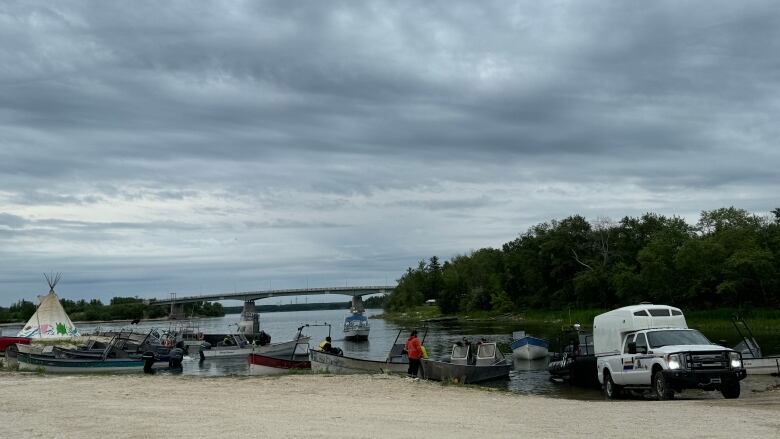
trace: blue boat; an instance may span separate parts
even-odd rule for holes
[[[539,338],[526,335],[524,331],[518,331],[513,333],[513,340],[511,344],[511,348],[513,352],[514,357],[525,360],[533,360],[548,357],[548,345],[547,341]]]

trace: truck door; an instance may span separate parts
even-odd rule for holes
[[[634,341],[636,348],[635,354],[628,354],[624,360],[625,384],[642,385],[650,385],[650,380],[651,362],[647,355],[648,348],[645,333],[640,333],[635,336]],[[632,363],[630,368],[628,362]]]
[[[610,364],[613,372],[613,380],[616,384],[623,385],[628,384],[627,379],[633,368],[633,359],[634,355],[628,353],[628,344],[633,342],[635,336],[634,334],[630,334],[624,338],[622,354],[615,356],[615,364]]]

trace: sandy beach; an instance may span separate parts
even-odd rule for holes
[[[579,437],[620,438],[640,436],[644,438],[720,437],[733,439],[736,435],[754,437],[777,437],[780,430],[780,380],[770,378],[747,386],[742,399],[728,400],[698,395],[694,398],[663,402],[638,400],[618,401],[582,401],[520,395],[502,391],[450,385],[383,375],[332,376],[326,375],[292,375],[275,378],[253,377],[228,377],[212,378],[157,376],[58,376],[2,372],[0,376],[0,421],[3,437],[77,438],[100,437],[126,438],[169,437],[290,437],[323,438],[411,437]]]

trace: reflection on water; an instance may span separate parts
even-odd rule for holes
[[[383,361],[399,334],[400,326],[382,319],[371,319],[371,331],[367,342],[345,341],[343,335],[343,320],[349,314],[347,310],[307,311],[267,313],[261,315],[261,328],[272,336],[272,342],[279,342],[293,339],[300,325],[326,322],[332,324],[331,328],[320,326],[304,328],[304,333],[310,335],[312,347],[316,347],[326,336],[331,335],[334,346],[341,347],[347,356]],[[453,343],[465,336],[474,341],[484,338],[498,343],[503,352],[509,352],[512,331],[524,330],[529,334],[549,340],[551,350],[556,350],[568,340],[561,340],[561,324],[512,322],[492,322],[451,322],[433,323],[428,325],[424,343],[431,358],[444,359],[449,356]],[[583,389],[551,381],[546,369],[547,359],[530,361],[515,360],[509,379],[486,384],[522,394],[582,399],[603,399],[598,389]],[[224,376],[247,375],[249,368],[246,358],[211,359],[201,362],[196,354],[186,358],[180,372],[162,371],[157,373],[211,376]],[[239,318],[237,314],[216,318],[195,319],[192,323],[201,333],[225,333],[235,331],[235,324]],[[181,322],[143,322],[133,327],[136,332],[147,331],[152,328],[169,329],[181,324]],[[125,324],[100,324],[100,329],[127,329],[132,326]],[[97,324],[78,324],[79,329],[83,332],[95,331]],[[712,334],[704,332],[711,340],[730,339],[727,334]],[[381,314],[382,310],[366,310],[369,317]],[[397,343],[403,343],[409,332],[403,332]],[[778,340],[772,339],[766,345],[774,346]],[[426,331],[420,326],[420,337]]]

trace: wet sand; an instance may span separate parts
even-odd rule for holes
[[[225,377],[211,378],[175,376],[55,376],[6,372],[0,374],[0,437],[19,438],[54,438],[241,437],[359,438],[372,437],[522,437],[530,434],[535,437],[662,438],[779,437],[780,426],[780,379],[746,382],[741,400],[726,400],[711,397],[660,402],[637,399],[625,401],[580,401],[514,394],[504,391],[410,380],[406,378],[383,375],[332,376],[303,374],[278,377]]]

